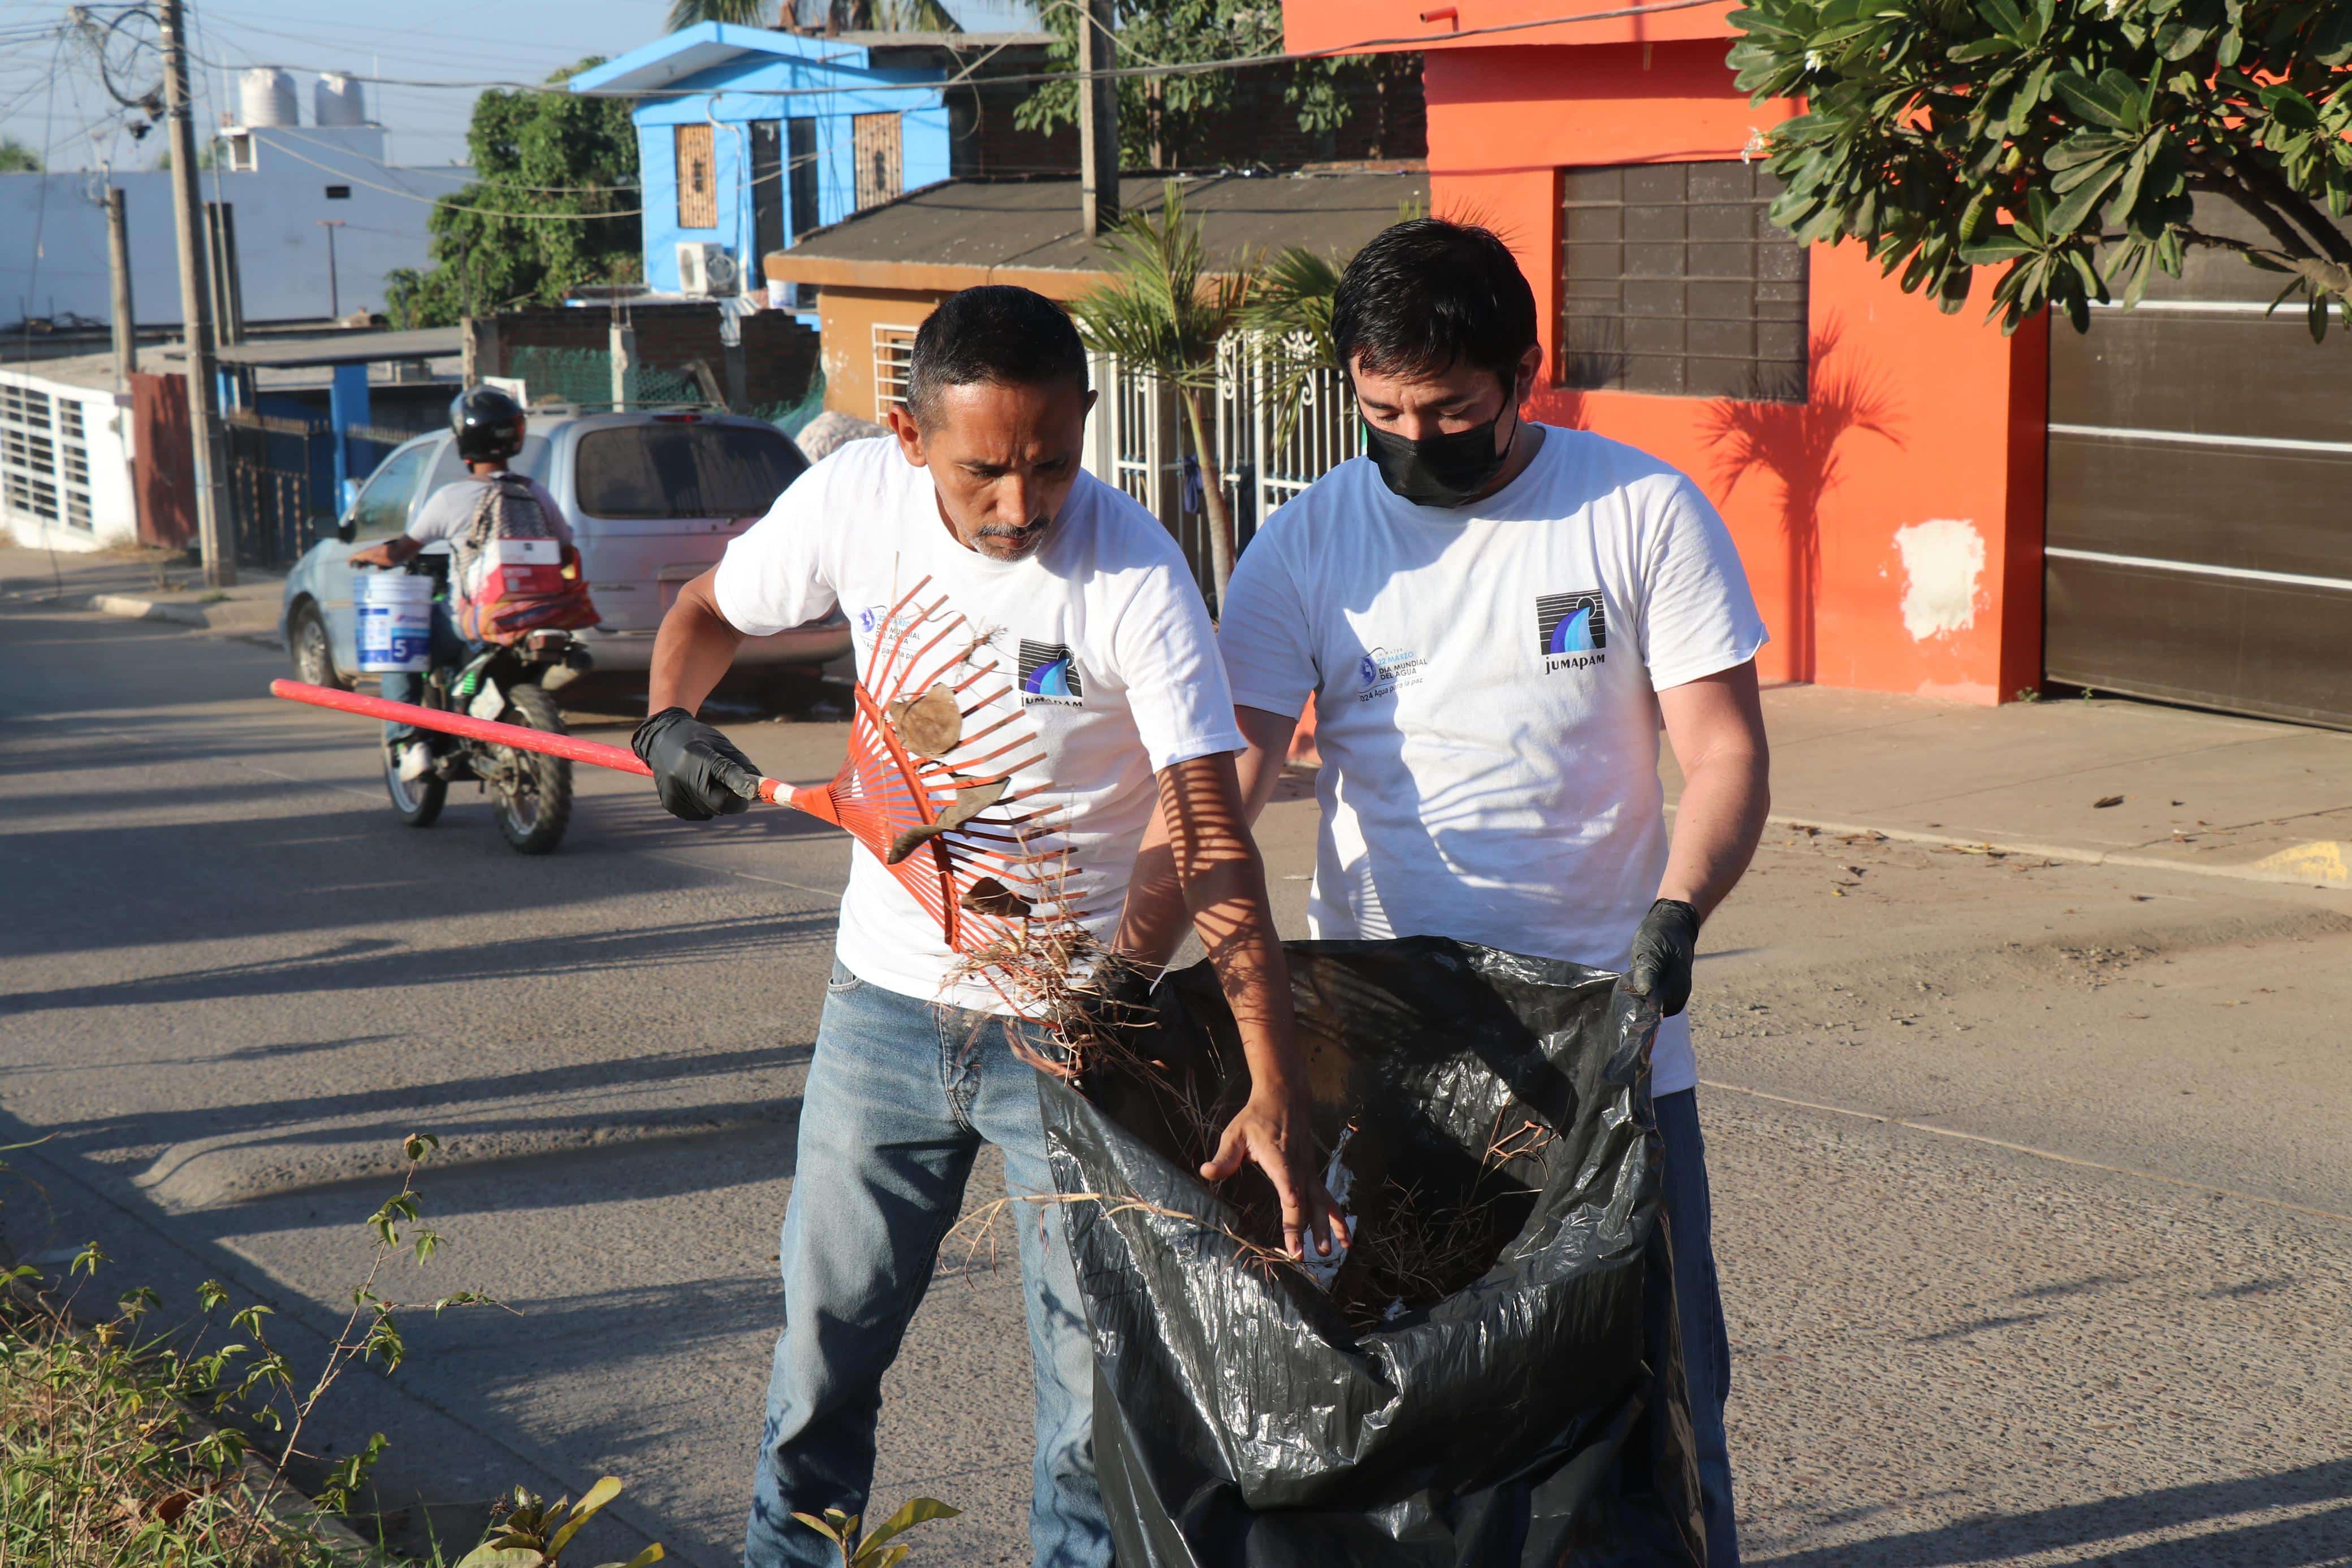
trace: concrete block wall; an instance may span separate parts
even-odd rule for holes
[[[512,312],[468,320],[475,377],[509,374],[512,350],[528,347],[609,352],[612,312],[599,308],[567,308]],[[794,402],[806,394],[818,366],[818,334],[784,311],[761,310],[740,317],[746,376],[746,399],[753,408]],[[720,312],[716,303],[683,302],[629,306],[626,318],[634,329],[637,361],[649,368],[682,373],[699,359],[724,382],[727,350],[720,340]]]

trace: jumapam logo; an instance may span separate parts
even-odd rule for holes
[[[1066,645],[1032,642],[1024,639],[1019,643],[1019,680],[1024,703],[1038,701],[1061,703],[1075,706],[1082,704],[1084,695],[1083,682],[1070,649]]]
[[[1603,594],[1596,591],[1541,595],[1535,601],[1538,649],[1547,672],[1566,668],[1581,668],[1605,661],[1607,629]]]

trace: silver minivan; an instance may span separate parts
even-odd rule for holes
[[[717,562],[730,539],[750,527],[809,465],[791,440],[773,425],[744,416],[684,412],[532,413],[522,450],[510,466],[544,485],[562,507],[580,550],[601,622],[577,635],[602,671],[646,671],[659,622],[683,585]],[[359,488],[334,533],[313,545],[288,574],[280,620],[298,679],[347,687],[357,667],[351,553],[403,532],[428,496],[466,473],[447,433],[436,433],[396,447]],[[736,667],[811,670],[849,651],[849,625],[838,610],[821,620],[770,637],[744,639]]]

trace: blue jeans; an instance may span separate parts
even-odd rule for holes
[[[1668,1221],[1686,1385],[1699,1472],[1709,1568],[1738,1568],[1739,1561],[1731,1475],[1723,1418],[1729,1385],[1729,1350],[1711,1242],[1711,1204],[1703,1138],[1693,1089],[1655,1097],[1653,1107],[1664,1145],[1663,1197]]]
[[[746,1568],[838,1568],[835,1549],[791,1513],[866,1512],[875,1460],[881,1382],[930,1282],[940,1245],[958,1217],[968,1176],[983,1140],[1003,1150],[1006,1186],[1013,1196],[1052,1194],[1034,1071],[1011,1052],[1004,1019],[934,1005],[866,983],[835,962],[803,1093],[794,1176],[780,1247],[785,1326],[776,1346],[757,1459],[745,1556]],[[1035,1568],[1109,1568],[1111,1545],[1093,1467],[1091,1353],[1081,1301],[1059,1211],[1015,1202],[1013,1216],[1025,1291],[1035,1396],[1034,1490],[1030,1523]],[[906,1500],[891,1497],[871,1524]]]
[[[432,605],[429,639],[429,667],[454,668],[465,663],[471,655],[472,646],[457,633],[445,601],[436,600]],[[386,672],[381,678],[380,693],[383,699],[415,704],[424,700],[427,672]],[[387,720],[384,726],[385,738],[397,743],[418,734],[413,726]]]

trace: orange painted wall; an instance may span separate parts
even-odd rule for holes
[[[1571,14],[1626,10],[1632,0],[1286,0],[1285,12],[1286,47],[1295,50],[1337,49],[1385,39],[1412,39],[1415,43],[1388,47],[1482,48],[1492,45],[1580,44],[1726,37],[1731,30],[1725,17],[1737,7],[1737,0],[1718,0],[1595,22],[1526,26]],[[1456,15],[1452,18],[1421,19],[1450,3]],[[1511,26],[1512,31],[1478,37],[1477,29]]]
[[[2038,682],[2041,658],[2041,548],[2047,336],[2039,323],[2008,339],[1984,321],[1980,301],[1950,317],[1887,282],[1856,245],[1815,247],[1809,278],[1812,395],[1804,406],[1551,389],[1534,400],[1535,416],[1624,439],[1684,469],[1716,500],[1730,525],[1774,638],[1759,664],[1768,677],[1994,703]],[[1433,209],[1490,223],[1515,246],[1537,293],[1548,354],[1557,350],[1558,170],[1572,165],[1731,158],[1794,107],[1753,108],[1733,85],[1721,38],[1572,47],[1466,46],[1425,56]],[[1290,0],[1293,43],[1306,20],[1335,10],[1319,0]]]

